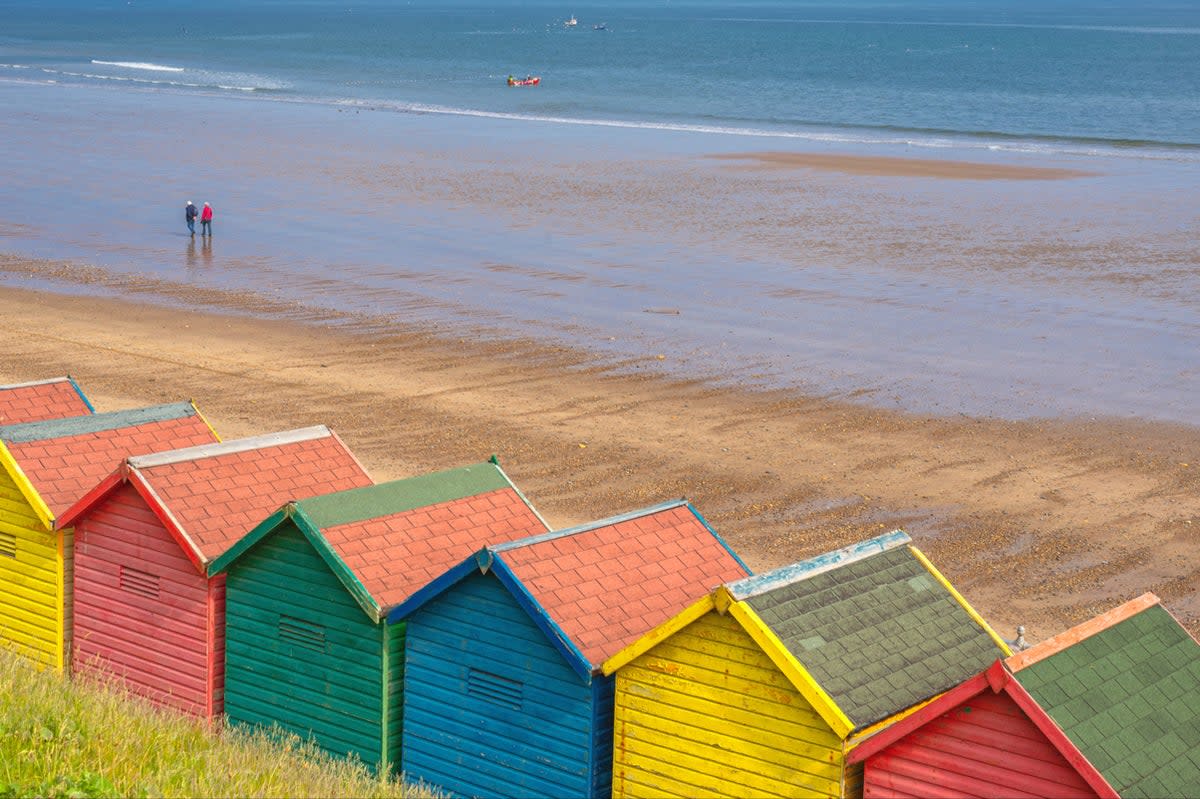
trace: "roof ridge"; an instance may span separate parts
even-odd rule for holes
[[[744,600],[847,565],[910,543],[912,539],[902,529],[897,530],[798,562],[786,565],[765,573],[754,575],[729,583],[724,586],[735,600]]]
[[[515,487],[499,467],[491,462],[486,461],[429,473],[421,474],[377,484],[327,493],[295,501],[295,505],[318,530],[394,515],[440,503],[460,500],[489,491]],[[502,484],[466,486],[453,482],[453,478],[463,476],[481,467],[488,467],[502,480]],[[418,497],[400,493],[396,489],[425,487],[443,480],[448,481],[447,489],[456,488],[432,496]],[[361,500],[376,499],[380,497],[407,500],[381,509]],[[355,511],[341,516],[331,512],[332,507],[344,504],[348,498],[353,498]]]
[[[241,452],[326,437],[332,433],[324,424],[310,427],[260,435],[219,443],[176,449],[149,455],[131,457],[126,460],[130,467],[137,469],[151,468],[159,466]]]
[[[0,385],[0,391],[18,389],[51,384],[61,382],[68,382],[72,380],[69,376],[66,375],[57,377],[12,384]]]
[[[513,541],[486,547],[487,551],[494,553],[508,551],[586,532],[659,512],[676,507],[685,506],[689,504],[685,498],[662,503],[573,527],[547,532]]]
[[[1009,656],[1004,662],[1013,673],[1046,659],[1072,646],[1098,634],[1160,603],[1159,598],[1151,592],[1146,592],[1140,596],[1096,616],[1045,640],[1030,648]]]
[[[57,419],[0,426],[0,439],[12,443],[24,443],[94,433],[142,424],[182,418],[197,414],[190,400],[154,406]]]

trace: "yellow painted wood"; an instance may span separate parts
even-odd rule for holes
[[[683,610],[677,615],[657,626],[611,657],[602,664],[603,675],[610,676],[627,663],[691,623],[713,609],[713,597],[710,593]]]
[[[1012,652],[1008,645],[974,609],[943,575],[936,568],[920,550],[910,544],[909,549],[935,579],[939,581],[952,595],[971,617],[993,640],[1006,656],[1010,656]]]
[[[16,547],[15,557],[0,556],[0,638],[10,643],[15,650],[30,657],[40,664],[61,670],[64,663],[63,611],[65,591],[64,557],[58,537],[52,530],[50,512],[0,441],[0,514],[0,531],[13,537]],[[36,502],[29,501],[30,491]]]
[[[737,620],[712,610],[655,645],[617,670],[614,721],[614,797],[664,796],[837,796],[841,791],[842,743],[806,698],[790,682]]]
[[[30,509],[46,531],[53,528],[53,514],[25,474],[2,440],[0,443],[0,465],[12,481]]]
[[[199,410],[195,404],[194,400],[188,400],[193,410],[210,431],[214,437],[214,438],[217,443],[221,443],[222,439],[221,438],[215,429],[203,414]]]
[[[794,686],[817,711],[840,740],[844,740],[854,728],[853,724],[827,693],[817,683],[807,670],[790,652],[747,603],[738,601],[729,606],[729,615],[736,619]]]

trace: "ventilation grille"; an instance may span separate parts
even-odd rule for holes
[[[513,710],[521,710],[522,704],[523,684],[520,682],[474,668],[469,668],[467,691],[470,695]]]
[[[279,622],[279,635],[280,639],[317,652],[325,652],[325,631],[322,626],[289,616],[281,615]]]
[[[16,539],[15,535],[8,533],[0,532],[0,557],[5,557],[16,558]]]
[[[160,577],[128,566],[121,565],[119,578],[122,589],[147,598],[158,599],[160,595]]]

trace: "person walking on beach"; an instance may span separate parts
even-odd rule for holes
[[[200,217],[202,232],[202,236],[211,236],[212,232],[211,227],[213,215],[212,209],[209,203],[205,201]]]
[[[190,200],[186,203],[185,212],[185,217],[186,223],[191,235],[194,237],[195,229],[195,223],[198,212],[196,208]]]

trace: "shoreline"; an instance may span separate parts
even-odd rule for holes
[[[778,171],[801,169],[835,172],[848,175],[884,177],[908,177],[975,181],[1012,180],[1016,181],[1059,180],[1099,176],[1099,172],[1069,168],[1004,164],[927,157],[899,157],[895,156],[789,152],[759,150],[737,153],[722,153],[708,156],[715,159],[737,162],[742,169]]]
[[[495,454],[514,481],[557,529],[685,496],[757,572],[901,527],[1005,638],[1023,623],[1031,641],[1040,640],[1132,596],[1154,590],[1193,633],[1200,627],[1200,567],[1194,555],[1200,518],[1200,427],[1108,419],[1014,421],[959,415],[940,417],[876,409],[790,391],[709,385],[655,374],[655,356],[604,366],[582,351],[528,341],[486,342],[421,327],[364,332],[0,286],[0,327],[10,345],[0,355],[0,383],[72,374],[101,411],[191,398],[226,439],[315,424],[328,424],[380,481],[476,462]]]

